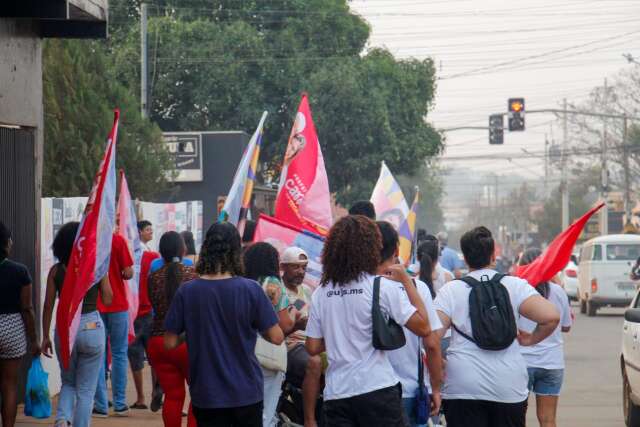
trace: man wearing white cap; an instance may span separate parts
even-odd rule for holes
[[[308,318],[312,292],[310,288],[303,284],[308,262],[308,255],[304,250],[298,247],[289,247],[282,254],[280,264],[283,280],[291,306],[297,309],[294,331],[288,335],[286,340],[288,349],[287,380],[294,385],[302,388],[304,413],[304,427],[317,427],[315,415],[316,400],[320,391],[320,382],[322,371],[322,362],[320,356],[310,356],[304,345],[306,337],[305,331]]]

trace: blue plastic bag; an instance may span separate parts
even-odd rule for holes
[[[48,375],[44,370],[41,363],[40,356],[32,360],[31,366],[28,372],[26,390],[24,412],[26,416],[43,419],[51,417],[51,405],[48,386]]]

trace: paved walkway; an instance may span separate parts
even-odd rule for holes
[[[161,411],[154,413],[148,410],[130,410],[130,417],[110,417],[105,419],[97,418],[93,418],[91,423],[92,427],[159,427],[163,426]],[[48,419],[40,420],[24,416],[24,411],[22,405],[18,409],[17,427],[41,427],[45,425],[52,426],[54,423],[54,416]],[[150,371],[147,365],[144,370],[145,393],[148,397],[147,402],[148,406],[150,401],[151,387]],[[129,379],[127,385],[127,402],[130,404],[134,402],[136,394],[132,378],[129,371]],[[53,403],[53,412],[55,415],[55,397]],[[186,426],[186,416],[183,419],[183,426]],[[188,405],[188,401],[184,404]]]

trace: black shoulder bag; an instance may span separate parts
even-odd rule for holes
[[[376,277],[374,280],[373,292],[372,315],[373,331],[372,329],[373,347],[379,350],[394,350],[402,347],[406,344],[406,340],[402,326],[398,324],[390,317],[387,320],[380,309],[379,301],[380,287],[380,277]]]

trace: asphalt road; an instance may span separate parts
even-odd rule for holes
[[[565,334],[565,355],[566,365],[563,389],[559,402],[557,422],[558,427],[624,427],[622,409],[622,388],[620,370],[620,361],[621,338],[624,309],[600,309],[596,317],[592,318],[580,314],[577,304],[572,306],[576,319],[570,334]],[[539,425],[535,416],[535,403],[530,400],[527,426],[531,427]]]

